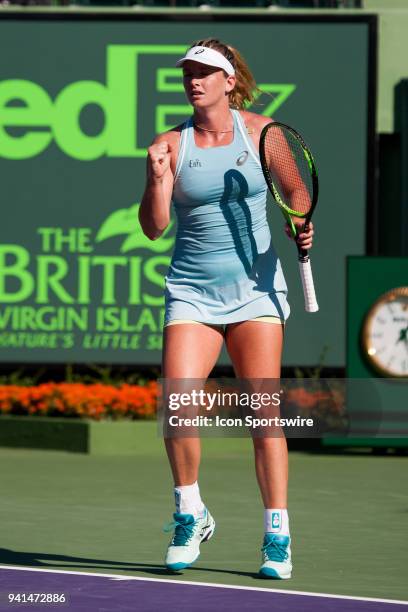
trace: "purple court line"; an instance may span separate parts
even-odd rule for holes
[[[236,611],[279,612],[353,612],[407,612],[407,602],[378,599],[370,599],[304,593],[258,588],[183,582],[172,580],[136,578],[120,575],[95,574],[54,570],[48,571],[7,566],[0,566],[0,612],[20,611],[30,609],[37,611],[86,612],[182,612],[218,612],[223,609]],[[67,602],[59,604],[9,604],[8,593],[52,593],[65,594]]]

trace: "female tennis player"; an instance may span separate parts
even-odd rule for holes
[[[192,117],[182,125],[156,137],[148,151],[146,188],[138,216],[144,232],[151,240],[158,239],[170,222],[170,207],[172,201],[179,221],[174,253],[166,279],[166,306],[163,357],[163,377],[167,379],[206,379],[216,363],[224,340],[237,377],[279,379],[284,327],[290,311],[287,301],[287,288],[279,259],[274,250],[266,217],[266,186],[258,155],[260,131],[271,119],[243,110],[253,99],[255,81],[242,57],[234,48],[213,38],[195,42],[177,65],[182,67],[185,93],[194,110]],[[200,441],[198,437],[176,437],[165,440],[175,486],[174,536],[168,547],[165,564],[172,571],[188,567],[198,558],[200,543],[208,540],[214,534],[215,522],[201,498],[198,482],[200,458]],[[290,579],[292,568],[287,500],[288,462],[286,439],[282,436],[254,438],[255,468],[264,506],[264,535],[260,573],[268,578]],[[298,241],[303,249],[312,247],[313,227],[311,223],[309,229],[300,233]],[[299,228],[303,221],[294,219]]]

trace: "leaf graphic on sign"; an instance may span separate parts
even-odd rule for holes
[[[159,239],[152,241],[144,235],[138,219],[138,213],[140,205],[139,203],[127,209],[120,209],[114,212],[104,221],[99,230],[96,237],[96,242],[101,242],[112,237],[124,234],[127,236],[121,246],[120,251],[124,253],[134,249],[144,248],[157,253],[162,253],[168,251],[172,246],[175,238],[167,236],[174,224],[173,219],[163,234]]]

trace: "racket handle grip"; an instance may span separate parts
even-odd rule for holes
[[[303,289],[305,302],[305,308],[306,312],[317,312],[319,309],[317,302],[314,285],[310,260],[308,257],[306,258],[299,259],[299,266],[300,274],[302,282]]]

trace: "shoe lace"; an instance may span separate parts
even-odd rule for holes
[[[190,523],[181,522],[174,520],[164,526],[163,531],[168,532],[175,530],[175,532],[171,543],[175,546],[185,546],[189,541],[193,535],[194,529],[198,521],[196,520]]]
[[[277,561],[281,562],[286,560],[288,558],[287,545],[276,540],[276,538],[271,538],[263,545],[261,549],[264,554],[268,560],[273,561]]]

